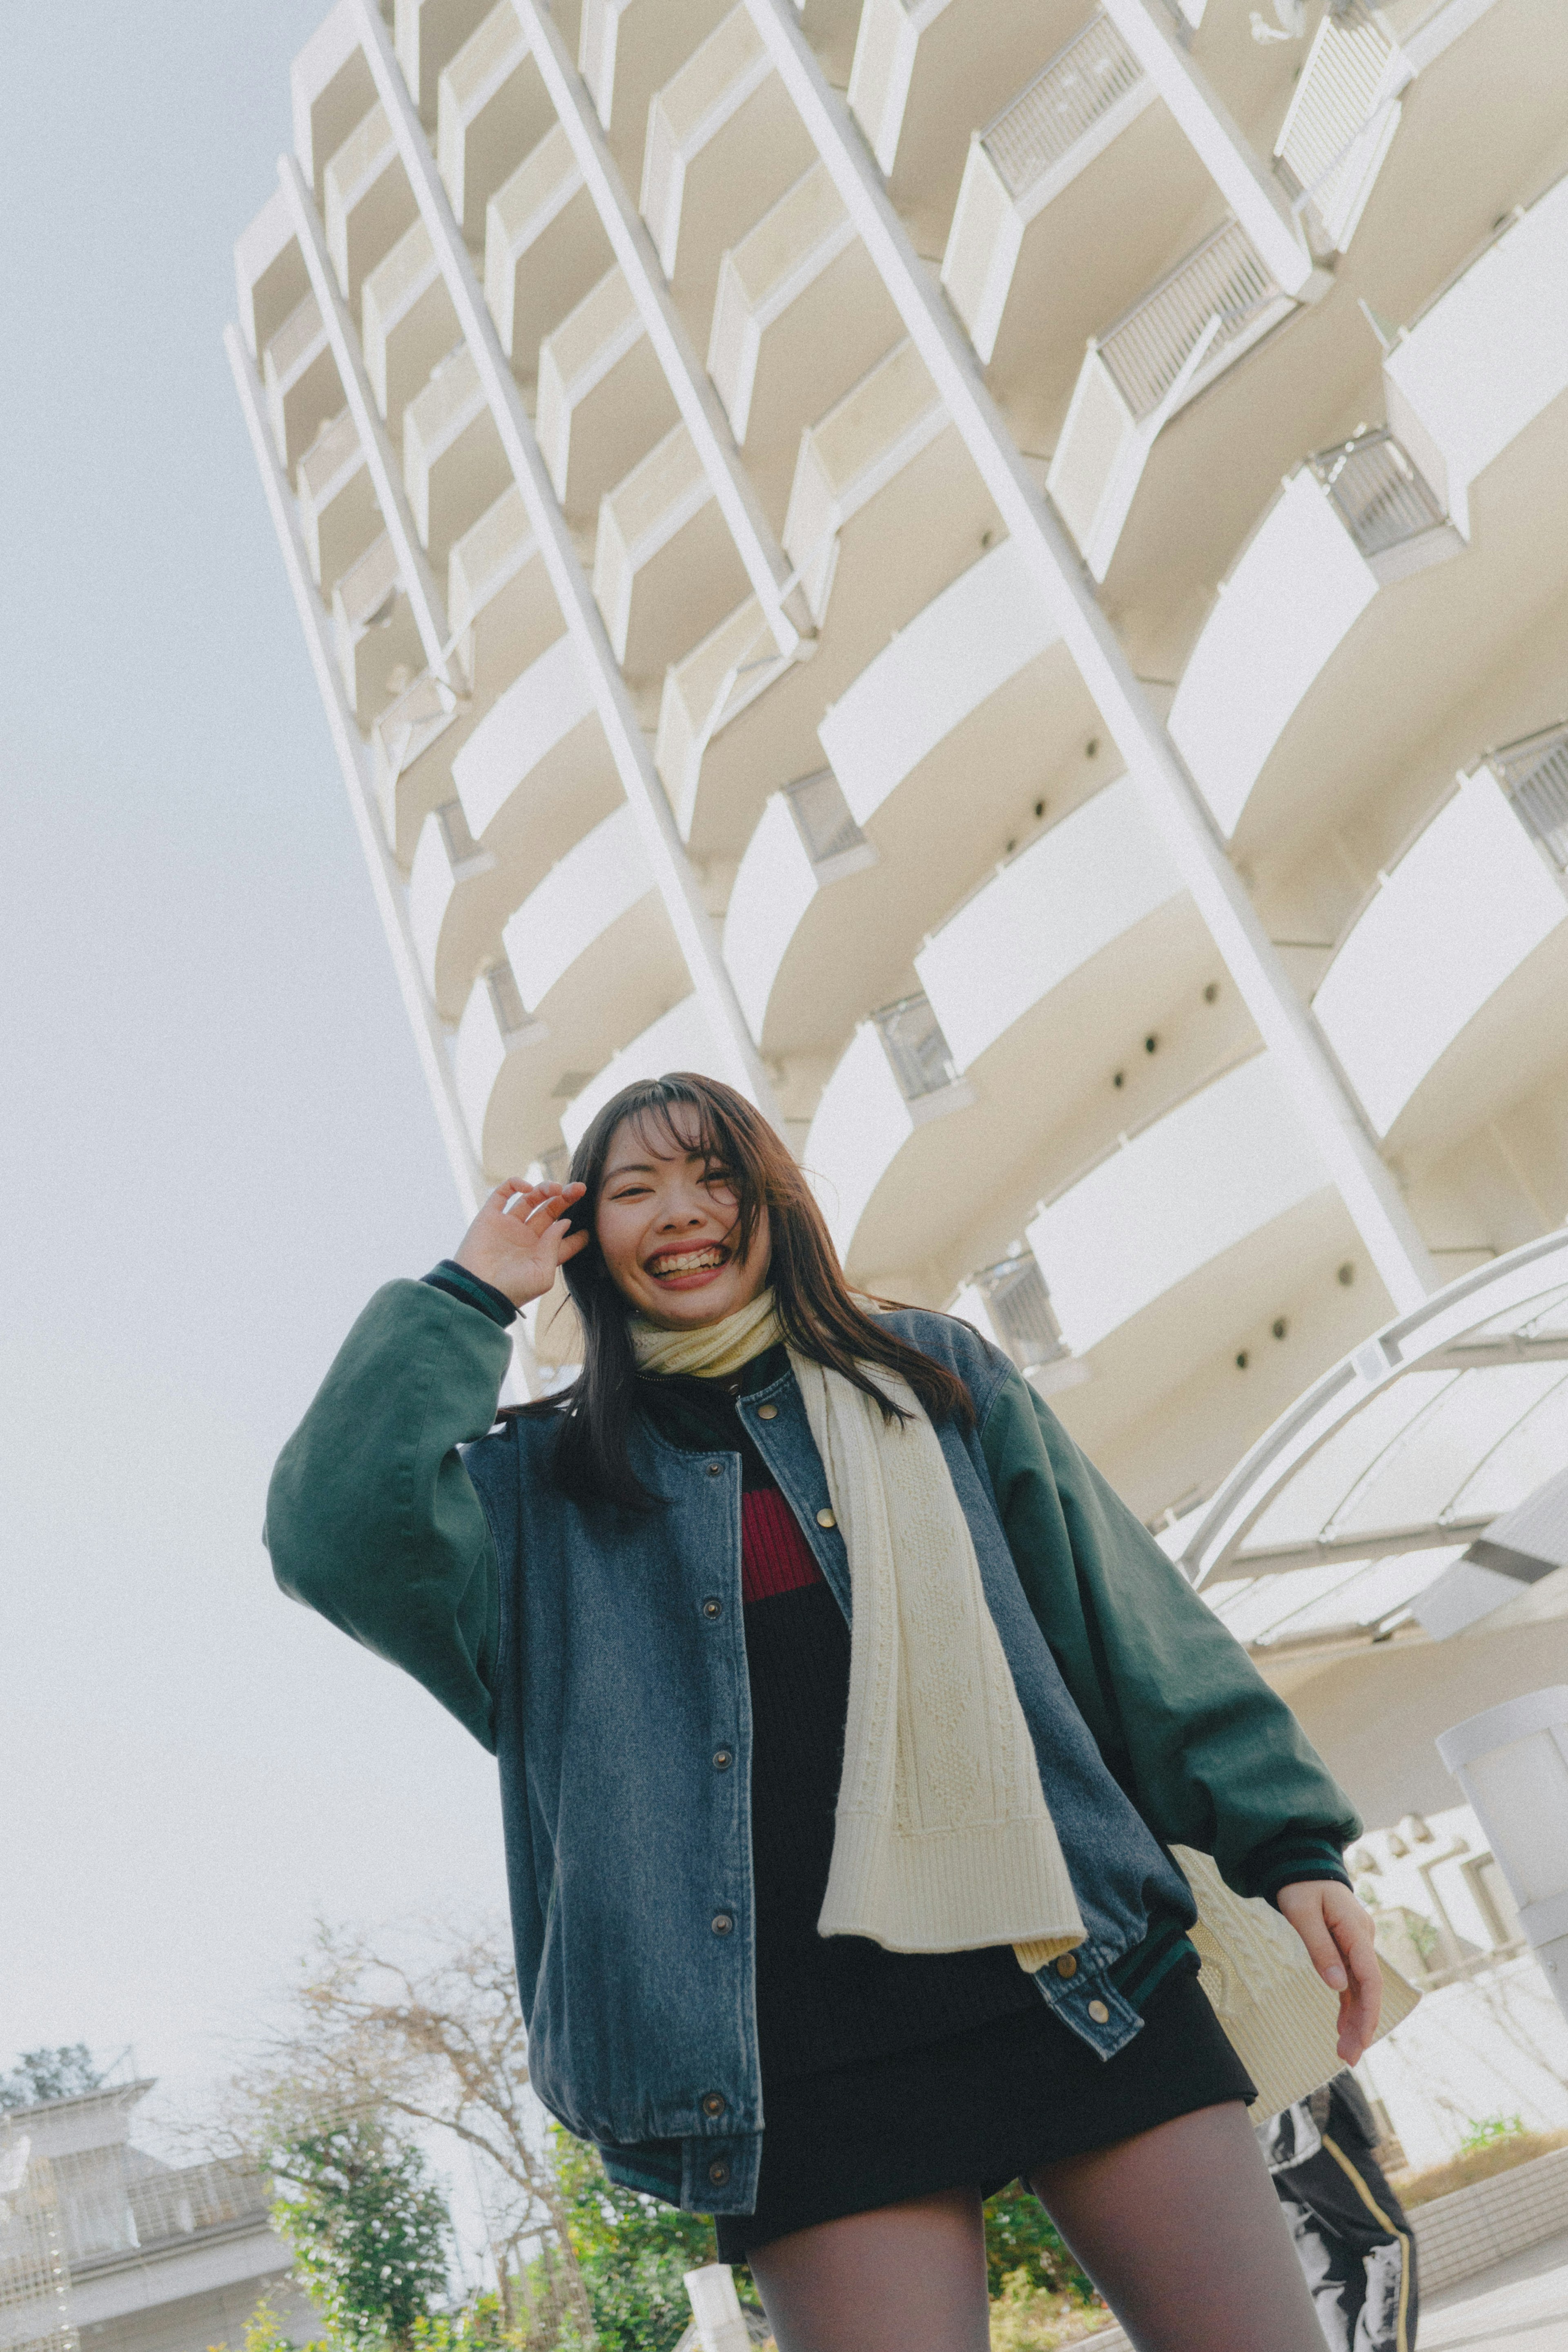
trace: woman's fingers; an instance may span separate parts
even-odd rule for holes
[[[1354,2064],[1369,2043],[1377,2023],[1382,1990],[1370,1918],[1350,1890],[1335,1881],[1299,1882],[1281,1889],[1275,1900],[1301,1938],[1320,1977],[1340,1998],[1338,2050],[1345,2063]]]

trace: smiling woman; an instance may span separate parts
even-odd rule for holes
[[[1031,2183],[1138,2342],[1172,2352],[1309,2352],[1322,2338],[1247,2118],[1249,2101],[1284,2104],[1359,2053],[1377,2021],[1377,1965],[1340,1855],[1359,1824],[1280,1701],[1001,1353],[954,1319],[853,1295],[800,1171],[754,1107],[717,1082],[682,1074],[623,1091],[581,1139],[566,1184],[500,1186],[450,1261],[372,1299],[274,1475],[267,1537],[283,1587],[417,1675],[498,1755],[518,1970],[535,2088],[622,2184],[716,2216],[721,2257],[751,2262],[782,2352],[984,2352],[988,2325],[981,2199],[1018,2177]],[[1300,1935],[1295,1971],[1322,2011],[1310,2055],[1281,2028],[1239,2060],[1198,1984],[1193,1896],[1170,1846],[1210,1853],[1234,1895],[1275,1903]],[[495,1419],[510,1321],[561,1272],[583,1320],[584,1370],[570,1390]]]

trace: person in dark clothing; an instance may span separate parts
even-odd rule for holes
[[[1259,2126],[1259,2137],[1331,2352],[1414,2352],[1417,2317],[1416,2243],[1406,2218],[1375,2157],[1379,2136],[1369,2103],[1349,2071]]]

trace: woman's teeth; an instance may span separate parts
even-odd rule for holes
[[[721,1265],[726,1262],[727,1252],[716,1247],[707,1246],[693,1252],[664,1254],[650,1262],[649,1271],[653,1276],[684,1275]]]

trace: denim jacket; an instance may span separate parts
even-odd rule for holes
[[[542,2100],[577,2136],[599,2144],[612,2174],[674,2195],[666,2167],[680,2147],[680,2203],[693,2210],[747,2212],[754,2208],[764,2125],[754,2001],[749,1701],[742,1605],[739,1456],[682,1452],[638,1423],[632,1458],[640,1478],[666,1501],[648,1515],[586,1510],[557,1488],[549,1470],[557,1427],[548,1416],[514,1419],[487,1436],[508,1349],[502,1332],[468,1307],[421,1284],[399,1283],[381,1291],[352,1335],[274,1475],[267,1536],[280,1583],[369,1644],[415,1671],[496,1749],[519,1985],[528,2028],[532,2079]],[[1087,1643],[1063,1622],[1054,1647],[1081,1681],[1092,1675],[1086,1707],[1066,1681],[999,1511],[984,1440],[989,1421],[1034,1402],[1009,1361],[966,1326],[938,1314],[900,1311],[893,1328],[965,1380],[976,1407],[975,1429],[941,1425],[942,1440],[1087,1932],[1070,1969],[1047,1966],[1035,1982],[1060,2020],[1104,2058],[1124,2047],[1142,2021],[1111,1973],[1144,1940],[1154,1918],[1190,1924],[1196,1915],[1185,1880],[1165,1849],[1177,1838],[1228,1858],[1218,1822],[1228,1780],[1245,1829],[1231,1829],[1230,1869],[1244,1892],[1268,1891],[1240,1853],[1272,1849],[1279,1884],[1281,1835],[1303,1876],[1357,1829],[1353,1814],[1288,1715],[1129,1513],[1092,1486],[1113,1533],[1093,1535],[1088,1505],[1060,1480],[1053,1500],[1076,1557],[1119,1541],[1138,1554],[1124,1595],[1129,1614],[1107,1640],[1103,1602]],[[852,1608],[846,1549],[828,1511],[827,1484],[792,1373],[737,1401],[847,1618]],[[1193,1727],[1186,1765],[1154,1762],[1129,1736],[1115,1656],[1128,1642],[1193,1686],[1157,1701],[1181,1747],[1184,1720]],[[1241,1783],[1270,1765],[1268,1798]],[[1063,1457],[1088,1470],[1058,1429]]]

